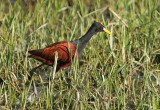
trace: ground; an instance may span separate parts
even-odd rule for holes
[[[2,0],[0,6],[0,67],[0,75],[1,79],[0,90],[0,109],[61,109],[71,109],[92,110],[126,109],[153,110],[160,109],[160,27],[160,4],[159,0],[109,0],[47,0],[14,0],[10,1]],[[92,38],[85,49],[80,59],[73,61],[74,64],[69,68],[56,73],[54,71],[54,67],[48,67],[44,66],[36,71],[32,80],[28,80],[28,75],[32,69],[42,63],[28,57],[28,50],[43,48],[50,44],[60,41],[68,41],[76,39],[84,35],[90,26],[95,21],[102,22],[107,29],[111,31],[112,35],[108,35],[105,33],[99,33]],[[34,90],[33,92],[32,82],[34,81],[38,92],[36,96]]]

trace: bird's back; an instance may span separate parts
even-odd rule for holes
[[[35,50],[27,51],[31,54],[30,57],[31,57],[42,62],[43,63],[48,65],[51,66],[54,64],[55,56],[55,52],[59,53],[58,54],[57,64],[57,68],[62,69],[66,67],[71,65],[71,61],[73,58],[76,51],[76,47],[73,45],[75,44],[69,43],[66,41],[62,41],[64,42],[58,42],[51,45],[43,49]]]

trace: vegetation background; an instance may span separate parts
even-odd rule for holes
[[[153,110],[160,109],[160,37],[160,4],[159,0],[27,0],[0,0],[0,75],[3,80],[0,85],[0,109],[4,110],[13,109],[17,110],[18,109],[30,110],[35,109],[39,110],[44,109],[65,110],[69,109],[82,110],[111,110],[126,109]],[[84,35],[93,22],[94,21],[99,21],[104,23],[104,26],[112,32],[110,36],[104,33],[99,33],[92,38],[85,49],[80,61],[75,60],[73,66],[66,70],[54,74],[52,67],[39,69],[34,76],[35,76],[33,80],[29,82],[27,76],[32,68],[40,64],[41,63],[29,58],[27,50],[43,48],[52,43],[65,40],[68,41],[76,39]],[[31,84],[34,79],[39,94],[35,95]]]

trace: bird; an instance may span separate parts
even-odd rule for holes
[[[75,56],[75,58],[80,58],[81,55],[84,49],[91,38],[94,35],[99,32],[105,32],[109,34],[110,36],[111,32],[106,29],[105,28],[103,24],[99,22],[94,21],[87,32],[83,36],[78,39],[70,41],[71,42],[63,41],[57,42],[46,47],[41,49],[35,50],[29,50],[28,53],[30,54],[29,57],[33,58],[43,63],[35,68],[34,69],[34,70],[44,65],[53,66],[55,61],[55,55],[57,51],[57,57],[58,55],[57,61],[56,72],[59,72],[57,71],[62,70],[72,65],[72,62]]]

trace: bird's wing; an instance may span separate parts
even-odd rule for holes
[[[46,59],[44,55],[43,57],[43,53],[44,49],[40,49],[38,50],[33,50],[27,51],[32,55],[28,56],[31,57],[44,63],[50,66],[53,65],[53,61]]]
[[[69,51],[68,53],[68,47],[67,47],[63,45],[54,45],[56,46],[49,47],[44,49],[42,53],[42,56],[46,59],[50,60],[54,60],[55,58],[55,52],[59,53],[58,54],[58,60],[60,60],[64,62],[68,59],[69,55],[68,57],[69,53],[68,55]]]
[[[59,53],[58,54],[58,59],[56,60],[60,61],[65,62],[68,60],[69,60],[70,56],[69,58],[68,46],[67,46],[62,43],[57,43],[56,45],[54,44],[46,48],[37,50],[32,50],[28,52],[31,54],[30,57],[34,58],[44,63],[49,65],[53,65],[55,57],[55,52]]]

